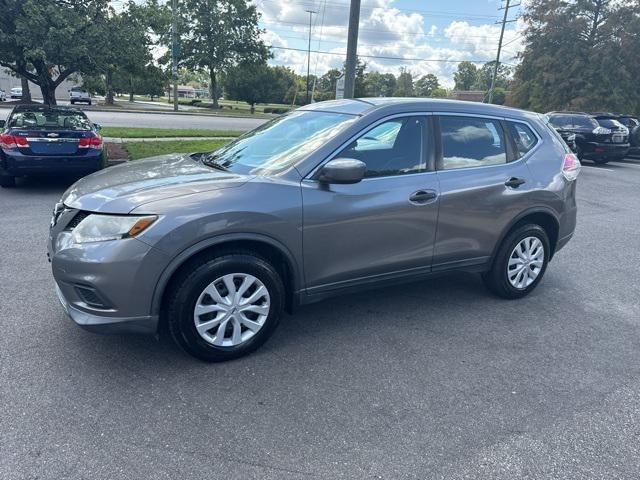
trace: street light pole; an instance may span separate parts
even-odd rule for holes
[[[347,52],[345,68],[344,87],[344,98],[354,98],[355,80],[355,73],[357,58],[357,48],[360,8],[361,0],[351,0],[350,9],[347,45]]]
[[[311,46],[312,24],[312,15],[318,12],[311,10],[304,10],[309,13],[309,27],[308,44],[307,67],[306,90],[306,103],[309,104],[310,102],[310,98],[309,94],[310,88],[310,60]]]
[[[178,52],[177,19],[177,0],[172,0],[172,65],[173,87],[173,110],[178,112],[178,84],[177,86],[178,79],[177,56]]]

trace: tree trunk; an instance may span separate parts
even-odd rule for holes
[[[250,106],[250,113],[253,114],[255,113],[255,103],[251,103]]]
[[[114,95],[112,82],[113,82],[111,70],[108,70],[105,76],[106,90],[106,104],[109,105],[114,105]]]
[[[41,82],[40,86],[42,94],[43,100],[44,105],[56,105],[56,99],[55,95],[56,87],[55,83],[49,78],[45,79],[41,77]]]
[[[212,102],[212,109],[218,109],[219,107],[217,91],[218,87],[216,73],[212,66],[209,68],[210,78],[210,86]]]
[[[22,96],[22,101],[26,103],[32,101],[32,99],[28,79],[23,76],[21,76]]]
[[[130,76],[130,89],[129,98],[129,102],[133,102],[134,100],[134,80],[133,76]]]

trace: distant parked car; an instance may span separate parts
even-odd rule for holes
[[[5,102],[6,100],[6,94],[4,90],[0,89],[0,102]]]
[[[629,154],[636,155],[640,155],[640,121],[637,117],[630,115],[621,115],[616,119],[629,129],[629,135],[630,147]]]
[[[80,87],[72,87],[69,91],[70,98],[70,102],[73,106],[76,103],[86,103],[91,106],[92,101],[90,93]]]
[[[15,187],[15,177],[27,175],[61,173],[92,173],[104,167],[105,158],[102,139],[98,131],[99,127],[91,122],[82,111],[73,108],[40,105],[16,106],[6,122],[0,120],[0,127],[6,127],[0,136],[0,187]]]
[[[577,155],[579,159],[588,159],[598,164],[604,164],[611,160],[620,159],[627,155],[630,147],[629,142],[629,135],[627,129],[617,121],[604,118],[600,120],[589,114],[582,112],[549,112],[547,115],[549,122],[558,132]]]
[[[15,87],[11,89],[10,94],[11,99],[21,99],[22,97],[22,87]]]

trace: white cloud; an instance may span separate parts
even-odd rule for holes
[[[426,24],[424,16],[420,13],[401,10],[393,6],[395,0],[363,0],[361,12],[358,53],[367,64],[367,69],[397,74],[401,67],[406,67],[416,76],[432,73],[437,75],[445,86],[453,87],[453,73],[457,67],[456,61],[467,60],[489,61],[495,57],[500,30],[500,26],[490,23],[475,25],[463,20],[453,20],[445,28]],[[295,0],[257,0],[258,9],[262,14],[263,27],[267,29],[264,38],[268,45],[306,50],[309,16],[305,10],[311,8],[316,11],[312,33],[312,49],[339,54],[335,55],[311,52],[311,71],[320,75],[330,68],[341,68],[345,58],[349,4],[338,5],[335,1],[329,4],[310,1],[303,5]],[[289,66],[300,74],[306,72],[306,51],[274,49],[274,58],[271,63]],[[509,26],[505,32],[503,61],[513,63],[512,57],[522,48],[520,35],[523,26],[518,22]],[[408,60],[367,57],[400,57]],[[413,59],[426,59],[419,62]]]

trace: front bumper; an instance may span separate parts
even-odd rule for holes
[[[57,283],[56,284],[56,292],[59,300],[63,308],[67,314],[77,325],[86,330],[97,333],[131,333],[154,334],[157,332],[158,324],[158,316],[129,317],[111,317],[101,316],[83,311],[72,306],[66,299]]]
[[[170,261],[167,255],[136,238],[81,244],[73,243],[70,232],[66,227],[79,211],[66,208],[52,223],[48,245],[48,253],[59,299],[68,315],[81,327],[96,332],[124,332],[155,333],[158,325],[158,316],[152,314],[152,300],[159,277]]]

